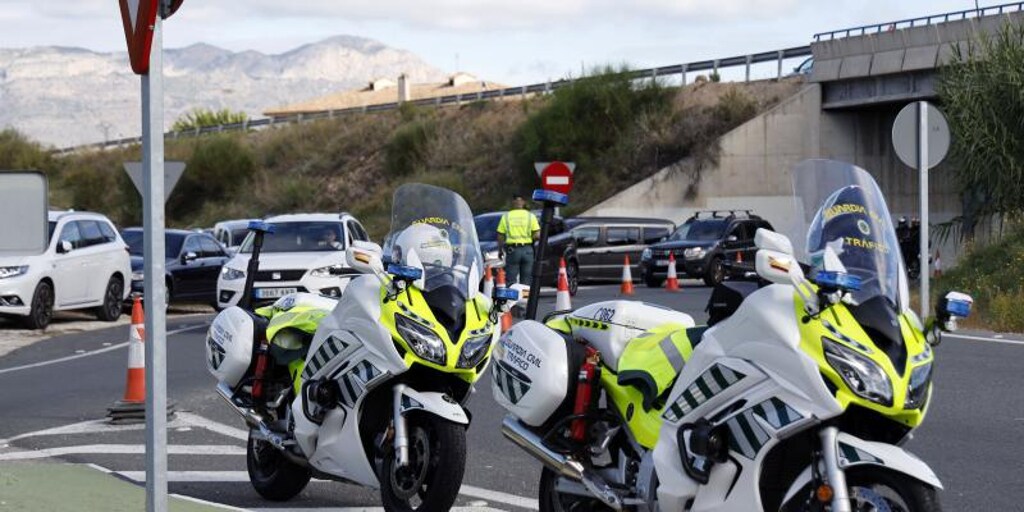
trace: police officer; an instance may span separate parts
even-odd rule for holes
[[[532,270],[534,262],[534,251],[533,242],[539,239],[540,226],[536,216],[526,208],[526,203],[522,195],[516,194],[513,198],[513,209],[507,212],[501,219],[497,228],[499,249],[505,256],[505,265],[508,283],[512,284],[517,282],[528,285],[532,282]]]

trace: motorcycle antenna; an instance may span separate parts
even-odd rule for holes
[[[261,221],[250,221],[248,225],[248,230],[254,233],[251,256],[248,262],[245,285],[242,292],[238,305],[241,309],[252,310],[252,300],[253,286],[259,266],[259,258],[263,243],[265,234],[274,232],[274,225]]]

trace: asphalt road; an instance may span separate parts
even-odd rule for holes
[[[66,335],[36,343],[0,358],[0,463],[18,458],[51,456],[66,461],[96,464],[129,479],[142,480],[145,469],[142,426],[110,427],[103,420],[108,406],[123,394],[127,353],[121,345],[128,337],[123,327]],[[937,351],[936,388],[928,419],[907,447],[928,462],[947,486],[941,497],[946,510],[1024,510],[1024,489],[1020,485],[1024,471],[1024,444],[1017,441],[1024,432],[1024,395],[1018,392],[1024,344],[949,338]],[[285,504],[263,501],[249,486],[245,473],[243,424],[213,393],[214,380],[206,373],[203,351],[205,328],[212,316],[197,316],[169,321],[168,362],[169,396],[177,402],[179,413],[169,426],[171,492],[245,508],[277,510],[380,506],[377,492],[339,483],[314,481],[302,494]],[[475,420],[469,432],[469,457],[463,491],[457,505],[480,509],[521,510],[534,508],[540,465],[503,439],[498,428],[504,411],[492,400],[489,379],[485,376],[469,405]],[[701,323],[709,290],[688,281],[682,294],[638,287],[635,298],[689,312]],[[583,287],[574,305],[617,298],[617,286]],[[542,298],[541,312],[554,306],[552,297]]]

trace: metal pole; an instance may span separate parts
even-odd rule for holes
[[[540,238],[536,248],[532,279],[530,285],[530,293],[528,298],[527,307],[526,318],[532,320],[536,320],[536,316],[540,295],[542,277],[541,275],[545,253],[545,248],[548,242],[549,226],[552,220],[554,209],[554,204],[545,200],[542,212]]]
[[[927,318],[930,309],[929,282],[930,277],[929,258],[929,202],[928,193],[929,189],[928,172],[928,103],[921,100],[918,104],[919,114],[919,136],[918,159],[920,186],[920,206],[921,210],[920,231],[920,265],[921,319]]]
[[[145,445],[146,451],[146,512],[167,512],[167,444],[166,422],[167,406],[166,383],[165,241],[163,108],[162,95],[162,17],[158,15],[154,23],[149,72],[142,76],[143,142],[144,300],[148,312],[145,316],[145,380],[147,396],[145,405],[146,425]]]

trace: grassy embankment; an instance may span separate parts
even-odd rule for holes
[[[665,166],[690,156],[714,162],[718,137],[797,90],[798,83],[759,82],[748,84],[700,83],[682,89],[650,83],[636,84],[614,74],[600,74],[547,96],[518,101],[475,103],[447,109],[404,108],[399,111],[346,117],[247,133],[214,135],[166,142],[166,158],[186,161],[189,166],[167,204],[168,225],[176,227],[208,226],[217,220],[298,211],[350,211],[364,221],[373,236],[380,237],[387,231],[391,192],[403,182],[418,181],[449,187],[465,196],[476,213],[505,207],[513,190],[528,193],[538,184],[532,162],[556,159],[572,160],[578,163],[577,183],[567,213],[578,213]],[[140,159],[140,147],[90,152],[59,158],[49,156],[40,146],[9,130],[0,134],[0,169],[37,168],[49,174],[52,206],[104,212],[120,225],[136,225],[140,219],[141,201],[121,167],[123,161]]]

